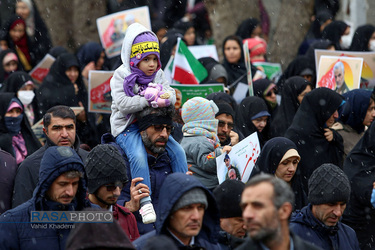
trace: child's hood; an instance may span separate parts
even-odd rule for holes
[[[126,68],[126,69],[130,71],[130,57],[132,45],[135,38],[140,34],[146,32],[148,32],[152,34],[157,38],[157,36],[153,32],[142,25],[138,23],[134,23],[130,25],[126,31],[126,33],[125,37],[123,41],[121,53],[121,59],[123,64]]]

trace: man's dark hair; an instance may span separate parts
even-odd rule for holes
[[[54,117],[56,117],[64,119],[70,118],[73,119],[75,125],[76,123],[76,117],[73,110],[70,107],[62,105],[58,105],[49,109],[46,113],[43,118],[43,125],[45,129],[47,129],[51,122],[51,118]]]
[[[246,184],[245,188],[255,186],[263,182],[265,182],[270,183],[273,187],[273,201],[274,205],[278,210],[285,202],[289,202],[292,206],[293,208],[294,204],[294,200],[295,200],[294,194],[290,186],[284,181],[283,180],[269,174],[265,174],[264,173],[257,175],[250,179]]]
[[[136,117],[138,121],[139,120],[144,117],[151,114],[154,114],[158,116],[167,116],[172,118],[174,116],[175,110],[174,106],[173,105],[169,105],[171,106],[160,108],[155,108],[149,107],[145,108],[141,111],[136,113]]]

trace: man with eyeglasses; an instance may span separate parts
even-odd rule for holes
[[[136,221],[134,215],[126,208],[121,206],[116,203],[124,185],[128,180],[126,172],[126,168],[124,160],[119,151],[114,146],[107,144],[101,144],[103,145],[98,145],[92,149],[88,155],[85,168],[88,180],[88,187],[89,195],[88,197],[91,203],[99,206],[105,210],[113,211],[113,218],[117,220],[124,231],[132,242],[139,237],[139,234]]]
[[[239,136],[236,132],[232,130],[234,127],[234,119],[235,113],[232,107],[228,104],[224,102],[217,102],[216,104],[219,110],[217,114],[216,112],[215,118],[220,121],[218,123],[217,135],[220,141],[221,146],[223,146],[228,145],[233,146],[239,142]]]
[[[174,106],[169,107],[157,108],[148,107],[137,113],[136,114],[136,119],[138,123],[142,141],[147,153],[147,158],[150,180],[151,192],[147,185],[141,182],[144,178],[140,177],[132,177],[128,157],[116,143],[112,135],[108,134],[103,135],[102,140],[103,143],[109,143],[115,146],[122,154],[125,161],[127,177],[132,181],[125,184],[118,199],[117,204],[123,206],[133,213],[136,219],[139,233],[141,235],[145,234],[155,229],[155,223],[144,224],[141,216],[139,212],[140,208],[140,199],[150,196],[154,207],[158,207],[160,188],[167,176],[172,173],[171,158],[166,150],[168,138],[173,130],[172,119],[174,112]]]

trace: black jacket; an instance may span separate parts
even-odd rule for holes
[[[30,199],[33,195],[33,192],[38,183],[39,179],[39,170],[41,161],[45,152],[47,148],[56,145],[51,141],[50,141],[47,136],[47,140],[45,145],[34,153],[25,159],[19,167],[16,174],[12,204],[12,209]],[[80,157],[84,163],[89,152],[84,150],[79,147],[80,143],[79,138],[76,136],[74,145],[74,149]]]
[[[293,241],[294,249],[295,250],[319,250],[320,248],[314,246],[307,242],[303,240],[292,232],[290,232],[290,236]],[[237,248],[235,249],[238,250],[263,250],[262,246],[257,242],[252,241],[250,238],[247,238],[245,242]]]

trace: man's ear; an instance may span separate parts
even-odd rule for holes
[[[293,208],[292,209],[292,204],[288,202],[285,202],[278,210],[278,212],[280,220],[288,220],[292,212]]]
[[[43,127],[43,131],[46,136],[47,136],[47,131],[45,127]]]

